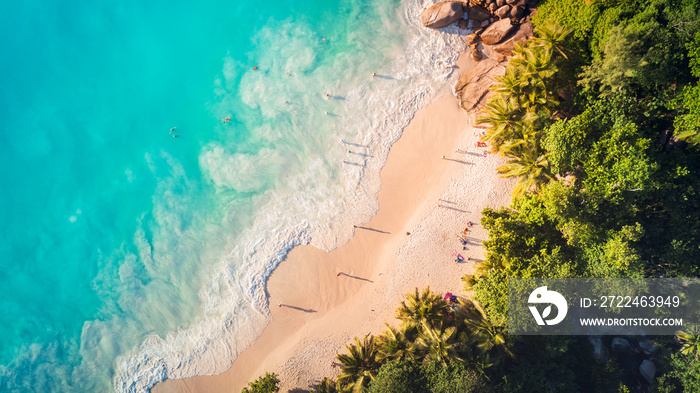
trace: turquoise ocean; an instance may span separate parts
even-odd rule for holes
[[[367,221],[376,211],[381,169],[391,146],[417,110],[456,75],[452,66],[464,44],[457,30],[429,31],[419,26],[418,14],[430,1],[366,0],[270,0],[263,2],[203,0],[197,2],[114,0],[26,0],[0,3],[0,357],[0,392],[143,392],[162,379],[224,372],[270,321],[264,283],[268,275],[294,245],[310,243],[327,251],[345,243],[352,236],[352,224]]]

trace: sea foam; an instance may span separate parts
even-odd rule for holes
[[[139,347],[117,358],[114,385],[116,392],[145,392],[161,380],[219,373],[229,368],[237,355],[256,339],[270,320],[265,289],[265,280],[293,247],[308,243],[325,250],[331,250],[347,242],[352,237],[352,225],[368,221],[378,210],[377,194],[381,184],[379,175],[391,148],[418,109],[426,105],[439,89],[457,77],[453,66],[459,54],[466,46],[461,35],[466,33],[453,27],[436,31],[423,28],[418,22],[421,10],[432,3],[427,1],[404,1],[398,9],[379,10],[385,34],[402,34],[393,47],[385,48],[390,60],[383,64],[365,64],[342,54],[328,57],[321,66],[316,63],[325,49],[308,26],[290,21],[265,27],[254,35],[258,44],[269,48],[258,60],[260,69],[243,71],[232,57],[225,58],[221,77],[217,80],[215,93],[219,100],[211,109],[217,116],[232,116],[232,122],[245,121],[260,116],[264,121],[251,133],[265,147],[255,151],[241,151],[226,142],[213,142],[203,147],[199,159],[202,172],[223,194],[231,190],[241,193],[268,190],[262,194],[251,197],[254,208],[250,216],[241,218],[235,208],[223,213],[222,220],[241,220],[248,228],[227,242],[232,251],[212,269],[210,277],[197,294],[203,313],[190,324],[162,338],[155,334],[147,337]],[[350,32],[350,39],[362,42],[376,39],[361,32],[363,22],[359,16]],[[100,336],[100,327],[92,324],[85,327],[82,339],[86,341]],[[331,134],[309,133],[307,127],[331,128]],[[146,260],[150,249],[145,240],[139,240]],[[229,113],[241,101],[247,109],[237,113]],[[348,150],[361,151],[364,155],[350,154]],[[331,99],[322,99],[327,91]]]

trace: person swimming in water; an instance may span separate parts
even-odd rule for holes
[[[170,133],[172,133],[176,128],[177,127],[173,127],[170,129]]]

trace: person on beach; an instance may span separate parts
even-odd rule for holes
[[[375,76],[376,78],[376,74],[374,71],[372,74],[373,79]]]
[[[330,98],[330,94],[328,93],[325,94],[325,99],[329,99]]]

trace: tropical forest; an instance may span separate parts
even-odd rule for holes
[[[509,392],[700,392],[700,330],[685,328],[672,336],[627,337],[613,346],[611,336],[601,336],[598,344],[610,349],[602,359],[594,341],[589,336],[526,336],[508,335],[508,279],[538,277],[575,278],[584,277],[649,278],[699,277],[700,265],[700,0],[543,0],[532,17],[534,37],[517,45],[503,75],[499,77],[477,123],[486,130],[481,140],[507,161],[497,169],[501,176],[517,178],[510,207],[483,210],[481,223],[488,231],[485,260],[478,262],[474,273],[461,279],[472,300],[460,300],[457,308],[428,288],[414,290],[397,306],[396,317],[381,335],[355,338],[337,358],[340,375],[320,381],[316,392]],[[656,365],[655,376],[650,381],[628,362],[630,350],[639,342],[648,347]],[[275,391],[276,375],[268,374],[246,387],[245,392]]]

